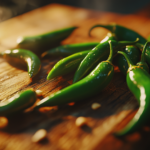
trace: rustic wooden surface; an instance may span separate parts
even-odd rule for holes
[[[127,87],[124,76],[115,68],[115,75],[109,86],[102,92],[101,92],[96,96],[91,99],[86,99],[80,102],[75,103],[73,106],[67,105],[45,112],[29,112],[22,114],[16,115],[10,118],[8,127],[4,130],[0,130],[0,150],[38,150],[36,149],[43,150],[49,149],[56,150],[101,150],[135,150],[147,149],[150,145],[150,127],[149,122],[141,129],[137,132],[123,138],[116,138],[112,133],[126,125],[135,113],[138,107],[138,103]],[[62,44],[78,43],[92,41],[99,41],[103,39],[107,32],[105,29],[94,29],[92,32],[93,37],[88,37],[88,31],[91,26],[98,23],[106,24],[111,22],[115,22],[121,25],[128,27],[137,31],[142,35],[147,38],[150,33],[150,20],[149,15],[142,10],[135,14],[127,15],[123,15],[105,12],[96,12],[79,8],[55,4],[46,6],[11,19],[1,23],[0,26],[0,51],[15,47],[18,36],[33,35],[74,25],[79,26],[67,39],[62,42]],[[42,60],[42,68],[38,76],[31,81],[28,76],[26,69],[22,69],[14,67],[7,63],[4,59],[0,58],[0,100],[4,100],[12,96],[17,92],[31,87],[35,89],[39,89],[43,91],[44,97],[65,87],[71,84],[73,78],[73,74],[62,77],[55,78],[49,81],[46,81],[46,76],[53,66],[60,58]],[[47,139],[38,144],[32,143],[31,138],[36,131],[42,128],[46,129],[48,133]],[[82,128],[75,127],[75,119],[79,116],[85,116],[88,120],[88,124]],[[101,107],[97,110],[92,110],[90,105],[94,102],[101,103]]]

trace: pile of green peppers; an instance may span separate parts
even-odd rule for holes
[[[103,40],[99,42],[94,42],[82,43],[59,46],[46,51],[40,51],[45,47],[49,47],[52,45],[58,45],[63,40],[69,36],[77,27],[72,27],[59,30],[35,36],[19,38],[18,41],[17,49],[7,50],[1,53],[0,56],[9,60],[24,62],[27,64],[29,77],[33,78],[38,73],[41,67],[41,63],[39,58],[37,55],[40,53],[42,59],[45,59],[47,57],[54,57],[63,56],[64,58],[57,62],[48,74],[47,79],[48,80],[58,76],[62,76],[67,74],[71,72],[74,72],[73,84],[55,93],[54,93],[38,102],[36,104],[34,108],[35,110],[41,107],[50,106],[61,105],[91,97],[101,91],[108,86],[112,79],[114,74],[114,65],[118,66],[120,70],[126,77],[127,86],[136,98],[139,103],[139,109],[131,121],[127,125],[126,127],[119,131],[114,134],[117,136],[121,136],[135,132],[138,129],[148,120],[150,111],[150,91],[149,93],[150,79],[149,69],[150,61],[150,43],[146,39],[136,32],[132,30],[116,24],[103,25],[99,24],[93,26],[89,31],[89,36],[91,35],[91,31],[96,27],[101,27],[110,31]],[[19,111],[22,111],[34,104],[36,100],[36,93],[32,90],[27,90],[20,93],[17,97],[13,97],[6,102],[5,101],[0,103],[0,116],[6,116],[11,113],[15,113]],[[23,99],[27,99],[26,101]]]

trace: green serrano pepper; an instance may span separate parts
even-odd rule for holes
[[[115,24],[105,25],[100,25],[102,24],[95,25],[92,27],[91,28],[89,31],[89,36],[93,28],[94,29],[96,27],[102,27],[106,29],[107,29],[114,34],[115,34],[119,41],[120,40],[132,40],[130,41],[137,39],[135,38],[139,38],[139,42],[136,44],[135,44],[139,49],[140,47],[141,52],[143,49],[143,47],[147,40],[142,36],[138,33],[132,30],[127,28],[120,25],[118,25],[114,23]],[[145,53],[146,62],[150,65],[150,46],[148,47],[147,48],[147,49]]]
[[[49,80],[57,76],[60,76],[65,75],[71,72],[76,71],[76,70],[78,67],[80,63],[90,50],[86,50],[88,51],[84,51],[76,53],[62,59],[56,63],[49,73],[47,77],[47,80]]]
[[[127,45],[123,50],[123,52],[124,52],[128,55],[131,60],[132,60],[133,64],[137,64],[135,63],[139,62],[140,58],[140,51],[137,47],[130,45],[132,46]],[[116,64],[119,68],[120,71],[125,75],[126,75],[128,69],[128,65],[127,61],[123,55],[117,55],[114,59]]]
[[[126,80],[128,87],[130,90],[134,95],[138,101],[140,106],[137,112],[133,118],[122,130],[115,133],[116,136],[121,136],[129,134],[134,132],[138,129],[143,126],[145,122],[149,119],[150,109],[150,92],[149,88],[150,84],[150,76],[147,71],[146,71],[141,67],[137,65],[134,65],[131,61],[126,53],[118,51],[120,52],[117,53],[124,55],[124,56],[127,60],[129,67],[126,78]]]
[[[12,63],[12,62],[14,63],[15,62],[19,64],[21,63],[23,64],[27,64],[28,69],[28,73],[31,79],[32,78],[39,72],[39,71],[41,67],[41,62],[37,55],[36,56],[33,52],[23,49],[15,49],[11,50],[5,50],[5,51],[0,53],[0,57],[1,56],[7,60],[8,62]]]
[[[149,72],[149,68],[146,62],[145,54],[146,52],[147,46],[150,46],[147,44],[150,44],[150,42],[147,41],[144,46],[143,49],[140,62],[137,63],[136,65],[137,65],[144,69],[145,71]]]
[[[136,44],[135,45],[139,48],[140,48],[142,52],[143,47],[147,40],[142,36],[136,32],[132,30],[122,26],[118,25],[114,23],[115,24],[105,25],[100,25],[102,24],[95,25],[92,27],[91,28],[89,31],[89,36],[93,28],[94,29],[96,27],[102,27],[106,29],[107,29],[114,34],[115,34],[119,41],[120,40],[132,40],[130,41],[137,39],[135,38],[139,38],[139,42]],[[146,62],[150,65],[150,46],[148,47],[147,48],[147,49],[145,53]]]
[[[109,53],[109,45],[108,40],[107,40],[103,42],[98,44],[98,45],[87,54],[80,64],[75,74],[73,79],[73,83],[74,83],[81,79],[93,69],[97,64],[99,62],[104,60],[108,57]],[[122,47],[122,46],[131,45],[132,45],[138,41],[139,40],[133,41],[135,42],[127,41],[120,41],[118,42],[114,40],[112,40],[112,44],[114,49],[114,53],[116,53],[118,49]]]
[[[70,28],[66,28],[50,32],[39,35],[33,36],[23,37],[19,37],[17,40],[17,48],[27,49],[31,50],[36,53],[42,53],[43,51],[44,50],[48,48],[53,47],[59,44],[60,44],[60,42],[69,36],[77,27],[68,27]]]
[[[83,79],[55,93],[45,98],[36,104],[35,109],[42,107],[48,106],[52,106],[66,104],[66,103],[75,102],[83,99],[88,98],[93,95],[98,93],[98,92],[102,90],[109,84],[112,79],[114,72],[114,68],[112,64],[113,51],[112,49],[111,40],[110,43],[110,54],[107,60],[102,62],[98,64],[94,70],[87,76]]]
[[[97,42],[88,42],[90,43],[85,43],[71,44],[60,46],[49,50],[45,52],[41,55],[43,59],[44,58],[48,56],[61,56],[65,57],[70,55],[81,51],[93,49],[97,44],[100,44]]]
[[[102,27],[106,29],[107,29],[114,34],[115,34],[118,39],[119,40],[123,41],[124,40],[130,41],[130,40],[132,41],[136,39],[137,38],[139,38],[139,43],[144,44],[146,43],[146,39],[136,32],[132,30],[127,28],[120,25],[118,25],[115,23],[108,25],[103,25],[99,24],[95,25],[92,27],[91,28],[89,31],[89,36],[90,34],[90,33],[92,30],[93,29],[96,27]]]
[[[32,90],[27,90],[23,92],[22,92],[18,94],[17,94],[9,99],[5,101],[0,102],[0,116],[5,116],[13,114],[24,110],[30,107],[35,103],[36,99],[36,93]]]
[[[150,66],[150,47],[149,44],[146,48],[145,53],[145,57],[146,61]],[[144,47],[144,44],[138,43],[134,44],[142,51]]]

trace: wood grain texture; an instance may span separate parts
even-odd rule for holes
[[[125,77],[121,74],[117,68],[115,68],[115,75],[111,83],[107,88],[91,99],[86,99],[80,102],[75,103],[73,106],[66,105],[62,106],[55,110],[55,109],[45,112],[29,112],[13,116],[9,118],[9,124],[7,128],[0,131],[0,150],[38,150],[36,149],[43,150],[49,149],[56,150],[100,150],[98,149],[107,150],[139,150],[150,147],[149,141],[150,139],[150,128],[149,123],[138,132],[120,139],[116,138],[112,133],[126,125],[136,112],[138,105],[137,101],[128,89],[125,81]],[[141,15],[132,14],[130,15],[123,15],[105,12],[96,12],[84,9],[71,7],[69,6],[55,4],[51,4],[6,21],[0,24],[0,51],[16,47],[16,39],[20,36],[41,34],[41,33],[75,25],[79,27],[67,39],[62,42],[62,44],[80,43],[82,42],[99,41],[103,39],[106,35],[107,31],[101,28],[97,28],[92,31],[92,37],[88,37],[88,31],[92,25],[99,23],[106,24],[111,22],[115,22],[135,30],[145,37],[147,37],[150,33],[150,19]],[[44,97],[49,95],[71,84],[73,77],[73,73],[66,76],[55,78],[49,81],[46,81],[46,76],[53,66],[60,58],[54,58],[42,60],[42,68],[39,74],[31,81],[27,73],[26,68],[17,68],[7,63],[4,59],[0,58],[0,100],[4,100],[9,98],[21,90],[31,88],[43,90]],[[31,138],[36,131],[42,128],[46,129],[48,133],[47,139],[38,144],[32,143]],[[87,125],[82,128],[75,127],[75,119],[79,116],[85,116],[88,120]],[[97,110],[92,110],[90,105],[94,102],[101,103],[101,107]],[[43,98],[40,96],[39,100]]]

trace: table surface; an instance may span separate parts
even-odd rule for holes
[[[115,75],[110,85],[96,96],[76,103],[72,106],[68,105],[62,106],[58,108],[43,112],[29,112],[13,116],[9,119],[9,123],[7,128],[3,130],[0,130],[0,150],[26,150],[24,149],[41,150],[49,149],[56,150],[81,150],[97,150],[101,149],[110,150],[135,150],[147,149],[150,145],[150,125],[148,123],[137,132],[122,138],[116,138],[112,133],[124,127],[134,115],[138,108],[138,103],[127,87],[125,77],[121,74],[117,68],[115,68]],[[96,41],[98,42],[103,39],[108,31],[101,28],[94,29],[92,32],[92,37],[88,37],[88,31],[90,27],[98,23],[105,24],[115,22],[138,32],[146,38],[147,38],[150,33],[150,18],[149,7],[134,14],[126,15],[104,12],[94,11],[57,4],[51,4],[0,23],[0,51],[16,47],[16,40],[19,36],[34,35],[71,26],[80,26],[69,37],[62,42],[62,44],[66,44],[88,42]],[[14,67],[2,58],[0,58],[0,100],[4,100],[9,98],[19,91],[30,88],[39,89],[43,91],[43,96],[45,97],[71,84],[73,78],[73,74],[61,77],[61,76],[48,81],[46,79],[47,74],[53,66],[60,58],[54,58],[42,60],[42,67],[40,73],[31,81],[26,70],[24,69]],[[40,128],[46,129],[48,133],[47,139],[38,144],[31,141],[32,136]],[[82,128],[76,127],[75,122],[76,118],[83,115],[88,120],[87,125]],[[91,106],[95,101],[101,104],[100,108],[92,111]]]

